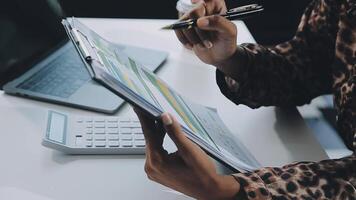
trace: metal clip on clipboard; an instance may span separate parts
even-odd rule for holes
[[[79,34],[79,31],[76,29],[71,27],[71,30],[70,31],[73,38],[79,47],[85,59],[85,60],[90,61],[92,61],[92,58],[85,46],[84,43],[81,38]]]
[[[91,73],[94,71],[91,66],[92,64],[96,63],[102,65],[100,66],[104,66],[104,64],[97,52],[97,50],[95,46],[92,42],[86,35],[70,24],[68,24],[68,26],[70,34],[78,47],[79,50],[84,58],[89,64],[91,68]],[[88,45],[85,44],[87,43]]]

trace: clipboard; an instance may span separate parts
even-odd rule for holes
[[[63,19],[62,23],[67,33],[77,50],[92,78],[94,80],[128,102],[130,104],[140,108],[149,115],[158,120],[163,112],[169,112],[175,116],[180,123],[183,131],[187,137],[201,147],[203,150],[226,166],[234,171],[251,171],[257,169],[261,166],[258,162],[248,150],[228,129],[222,121],[215,110],[196,103],[183,96],[178,93],[166,83],[140,63],[131,58],[117,48],[109,41],[105,39],[81,23],[75,18]]]

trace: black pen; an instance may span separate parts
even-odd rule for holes
[[[264,10],[263,6],[256,4],[250,4],[252,5],[248,5],[235,8],[230,10],[225,14],[219,15],[223,17],[224,17],[229,20],[239,20],[247,18],[252,16]],[[175,23],[167,26],[162,27],[161,29],[167,30],[186,29],[191,28],[197,26],[197,19],[188,19],[190,20],[180,21]]]

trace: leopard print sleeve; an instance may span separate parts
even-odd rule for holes
[[[244,44],[240,46],[245,50],[248,60],[244,66],[238,66],[244,74],[240,74],[241,79],[235,81],[230,78],[225,76],[222,72],[217,71],[217,82],[223,94],[237,104],[244,104],[250,107],[255,108],[262,106],[293,106],[307,103],[313,98],[322,94],[331,93],[332,85],[332,75],[331,66],[333,62],[338,20],[337,6],[330,3],[324,3],[328,0],[315,0],[307,8],[302,18],[295,37],[290,41],[280,44],[273,48],[266,48],[257,44]]]
[[[254,172],[233,174],[242,187],[239,196],[243,195],[248,199],[339,199],[351,199],[356,200],[356,116],[356,66],[355,62],[356,42],[356,31],[355,19],[347,20],[344,13],[353,0],[314,0],[306,10],[302,18],[296,35],[292,40],[269,49],[257,44],[247,44],[241,45],[248,59],[239,71],[245,73],[239,75],[236,80],[226,76],[221,72],[217,70],[217,82],[223,94],[237,104],[244,104],[254,108],[273,105],[278,106],[293,106],[307,103],[313,98],[325,93],[334,93],[336,110],[338,114],[337,122],[340,133],[346,143],[355,153],[351,156],[335,160],[327,160],[319,162],[302,162],[290,164],[280,168],[262,168]]]
[[[234,176],[239,183],[244,191],[246,198],[259,200],[264,199],[282,200],[297,199],[303,199],[307,200],[320,199],[351,200],[356,200],[356,167],[356,156],[351,156],[337,160],[327,160],[316,163],[317,162],[301,162],[288,165],[281,168],[263,168],[251,173],[245,173],[235,174]]]

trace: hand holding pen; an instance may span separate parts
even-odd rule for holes
[[[200,4],[190,12],[186,14],[184,20],[194,19],[196,21],[193,26],[186,28],[175,29],[175,32],[180,42],[187,48],[193,50],[199,59],[208,64],[216,67],[227,75],[234,75],[234,66],[228,63],[239,63],[235,60],[242,54],[239,53],[241,49],[237,44],[237,26],[224,16],[222,14],[221,10],[224,10],[224,7],[216,6],[219,4],[215,4],[216,0],[212,0]]]
[[[239,20],[247,18],[255,15],[264,10],[265,9],[261,6],[257,4],[250,4],[252,5],[248,5],[239,7],[232,9],[225,13],[218,15],[224,17],[229,20],[235,20],[239,19]],[[179,21],[173,24],[162,27],[163,30],[174,30],[195,27],[193,26],[197,26],[197,19],[192,18],[194,19],[191,19]]]
[[[188,48],[193,50],[200,59],[205,63],[214,65],[224,60],[232,55],[236,51],[237,45],[237,29],[234,23],[227,19],[227,14],[234,12],[234,10],[227,11],[225,4],[218,4],[215,2],[225,2],[213,0],[200,3],[197,7],[183,17],[179,23],[184,23],[186,24],[190,21],[195,21],[192,25],[174,29],[180,42]],[[164,28],[170,28],[177,27],[177,23]]]

